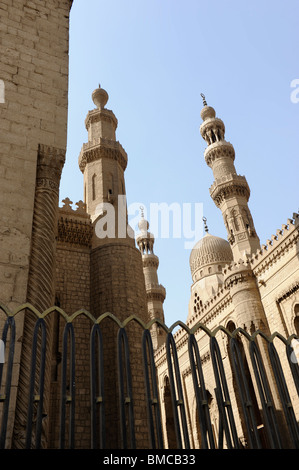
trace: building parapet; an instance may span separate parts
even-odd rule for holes
[[[72,202],[69,198],[65,198],[63,207],[58,208],[58,233],[57,242],[68,243],[75,245],[79,245],[89,247],[91,247],[91,243],[93,231],[92,224],[89,214],[86,211],[86,204],[82,201],[76,202],[77,208],[75,211],[71,206]]]
[[[294,213],[292,219],[288,219],[286,224],[283,224],[281,228],[277,230],[275,235],[273,235],[261,247],[249,260],[251,268],[256,276],[261,275],[270,266],[282,257],[290,248],[296,244],[299,238],[299,213]]]

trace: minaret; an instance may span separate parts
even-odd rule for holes
[[[84,176],[84,202],[86,203],[87,211],[90,215],[93,221],[97,218],[102,215],[103,210],[108,209],[109,225],[107,228],[107,238],[127,238],[127,224],[125,196],[125,186],[124,173],[127,166],[127,154],[121,145],[116,139],[116,130],[118,122],[113,112],[105,107],[108,100],[108,93],[99,86],[92,94],[92,99],[97,108],[88,112],[85,122],[85,125],[88,132],[88,142],[83,145],[79,158],[79,167]],[[114,227],[111,226],[111,217],[113,217]],[[134,238],[131,237],[131,242],[134,246]]]
[[[124,173],[127,163],[127,155],[115,136],[117,120],[113,112],[105,108],[108,98],[107,92],[100,87],[91,94],[97,109],[89,111],[85,122],[88,133],[88,142],[84,144],[79,157],[79,166],[84,176],[84,189],[87,211],[91,216],[93,228],[90,258],[90,305],[92,315],[97,318],[103,314],[110,313],[122,322],[132,316],[137,316],[146,324],[149,320],[148,316],[145,286],[141,253],[136,246],[134,231],[127,226],[127,214],[125,202],[121,202],[125,194]],[[119,405],[117,346],[118,325],[108,317],[100,323],[103,336],[105,391],[106,402],[105,406],[106,438],[106,448],[119,448],[125,445],[123,436],[120,432],[118,404]],[[135,423],[140,423],[136,432],[136,446],[145,448],[148,444],[145,390],[140,390],[140,384],[144,381],[141,343],[142,330],[136,322],[131,322],[125,327],[128,337],[132,374],[132,383]]]
[[[147,299],[149,319],[157,319],[164,323],[165,322],[164,315],[163,304],[166,295],[165,288],[160,284],[159,284],[157,271],[159,264],[159,258],[155,255],[153,250],[154,242],[154,235],[148,231],[149,227],[149,222],[144,218],[143,209],[141,215],[141,219],[138,225],[140,233],[136,238],[137,244],[142,255],[143,269]],[[154,324],[151,329],[151,333],[154,350],[158,349],[165,341],[165,334],[163,329],[158,324]]]
[[[210,188],[210,194],[217,207],[222,211],[224,221],[228,234],[228,239],[231,245],[235,261],[238,261],[246,255],[250,255],[256,252],[260,247],[260,242],[255,230],[253,220],[248,206],[248,202],[250,195],[250,190],[245,177],[237,174],[234,164],[235,154],[233,145],[225,140],[225,127],[223,121],[217,117],[214,109],[207,105],[204,95],[202,95],[204,106],[201,111],[201,115],[203,122],[200,127],[200,131],[203,138],[208,144],[204,154],[206,163],[212,169],[215,181]]]

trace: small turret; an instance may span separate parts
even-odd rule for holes
[[[159,264],[159,258],[154,253],[153,246],[154,248],[154,235],[149,232],[149,222],[144,218],[143,209],[142,207],[141,214],[141,218],[138,225],[140,232],[136,239],[137,245],[142,255],[143,269],[147,299],[148,311],[150,319],[158,319],[164,323],[164,314],[163,305],[166,295],[165,288],[160,284],[159,284],[157,271]],[[151,333],[154,349],[159,348],[164,343],[165,339],[164,330],[160,328],[156,323],[151,329]]]

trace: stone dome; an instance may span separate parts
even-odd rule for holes
[[[195,273],[202,268],[207,266],[211,266],[217,264],[223,265],[229,263],[233,260],[233,256],[231,248],[227,241],[219,237],[214,236],[208,233],[204,237],[196,243],[191,252],[189,260],[192,278],[194,279]]]

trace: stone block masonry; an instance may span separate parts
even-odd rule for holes
[[[69,14],[71,4],[70,0],[30,0],[1,0],[0,9],[1,22],[0,27],[0,79],[4,86],[4,98],[0,104],[0,180],[1,184],[0,205],[1,232],[0,237],[0,280],[4,281],[1,285],[1,301],[13,309],[28,299],[29,262],[31,254],[33,219],[37,177],[37,160],[39,148],[44,146],[51,150],[49,154],[58,152],[64,155],[66,147],[67,128]],[[17,326],[17,340],[19,345],[23,332],[23,321],[20,315]],[[16,352],[15,357],[17,371],[23,344]],[[10,401],[12,424],[15,405],[15,399]],[[11,444],[12,426],[7,435],[7,446]],[[13,381],[18,387],[18,374]]]
[[[116,243],[96,248],[91,253],[91,310],[94,316],[98,317],[106,312],[110,312],[122,321],[134,314],[139,317],[146,323],[148,319],[144,278],[142,267],[141,252],[124,241],[116,240]],[[121,436],[114,431],[119,428],[119,397],[117,385],[117,332],[118,328],[112,320],[108,319],[101,324],[103,334],[105,387],[106,405],[105,411],[107,427],[106,431],[107,443],[107,448],[122,448]],[[128,336],[132,371],[132,383],[134,414],[136,426],[135,430],[137,448],[148,448],[147,414],[145,396],[141,345],[142,329],[133,321],[125,328]]]
[[[27,286],[35,187],[37,154],[39,144],[51,146],[65,151],[66,144],[68,90],[68,45],[70,0],[61,1],[53,0],[46,1],[2,0],[0,7],[1,18],[0,33],[0,79],[4,82],[5,92],[5,102],[0,104],[0,137],[1,193],[0,197],[1,205],[0,214],[2,225],[0,244],[0,278],[6,279],[6,289],[2,293],[1,300],[12,307],[25,301]]]

